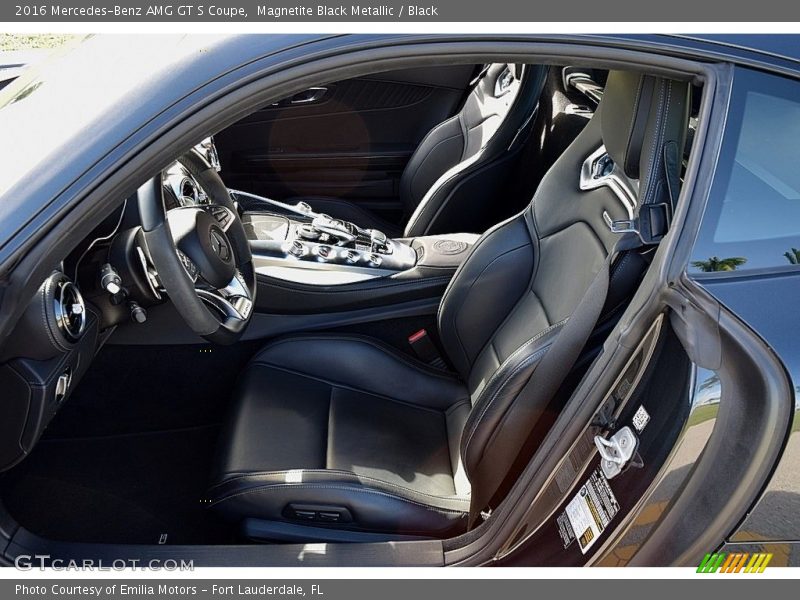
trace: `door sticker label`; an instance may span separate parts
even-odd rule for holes
[[[619,510],[619,505],[607,480],[601,470],[597,468],[566,507],[565,511],[557,520],[559,531],[565,548],[571,543],[573,539],[577,539],[581,551],[584,555],[597,540]]]
[[[632,423],[638,433],[641,433],[650,420],[650,415],[646,410],[643,405],[640,405],[632,419]]]

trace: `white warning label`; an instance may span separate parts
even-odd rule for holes
[[[582,553],[586,553],[596,541],[619,510],[619,505],[602,471],[598,467],[566,507],[565,512],[559,519],[563,528],[563,518],[565,514],[574,536],[577,540]],[[565,536],[562,532],[562,538],[565,543],[570,536]]]

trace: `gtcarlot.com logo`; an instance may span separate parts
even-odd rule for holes
[[[773,553],[714,553],[712,554],[706,554],[697,569],[696,573],[763,573],[773,557]]]
[[[36,569],[40,570],[51,569],[57,571],[122,571],[127,569],[161,571],[194,571],[194,565],[192,560],[166,559],[153,559],[149,560],[131,559],[96,560],[92,559],[65,559],[53,558],[49,555],[20,555],[15,558],[14,565],[18,570],[28,571]]]

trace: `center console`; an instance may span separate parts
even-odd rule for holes
[[[242,219],[252,250],[256,271],[260,274],[298,283],[329,285],[353,283],[392,275],[414,269],[419,258],[411,240],[390,240],[383,232],[373,229],[364,229],[352,223],[314,212],[310,206],[304,203],[292,205],[263,198],[244,192],[231,191],[232,199],[250,206],[259,202],[259,210],[244,212]]]

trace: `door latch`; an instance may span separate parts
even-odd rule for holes
[[[594,441],[601,458],[601,467],[606,479],[611,479],[618,475],[631,461],[635,454],[639,443],[638,439],[633,431],[628,425],[619,430],[608,439],[598,435],[594,436]]]

